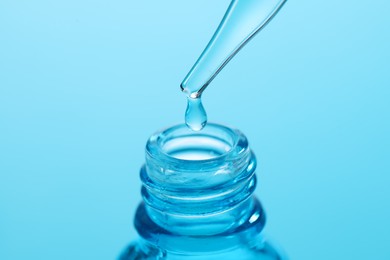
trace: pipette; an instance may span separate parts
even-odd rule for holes
[[[181,84],[181,90],[187,95],[188,103],[186,113],[186,124],[192,129],[196,131],[200,130],[205,126],[207,119],[206,114],[200,99],[203,92],[211,82],[231,59],[239,52],[241,48],[253,38],[277,13],[287,0],[232,0],[219,26],[207,46],[198,59]]]

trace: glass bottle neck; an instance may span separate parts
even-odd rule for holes
[[[214,246],[227,247],[230,241],[232,246],[247,236],[253,239],[254,234],[258,234],[264,226],[265,218],[260,204],[251,196],[256,186],[256,178],[255,174],[256,160],[254,155],[249,148],[246,137],[240,132],[217,124],[208,124],[201,132],[193,132],[184,125],[176,126],[155,134],[149,140],[146,147],[146,163],[141,170],[143,204],[139,208],[136,218],[136,226],[140,235],[150,241],[165,243],[163,247],[168,248],[173,235],[182,239],[175,241],[174,249],[178,249],[178,243],[182,243],[182,247],[194,251],[191,247],[191,240],[208,237],[202,249]],[[211,236],[214,241],[223,238],[223,243],[210,243]],[[226,235],[232,238],[227,240]],[[146,224],[149,228],[145,229]]]

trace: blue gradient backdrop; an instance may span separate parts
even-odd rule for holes
[[[140,201],[138,171],[144,160],[144,144],[151,133],[163,127],[183,122],[185,99],[179,88],[180,83],[205,46],[219,22],[228,4],[229,0],[163,1],[89,1],[0,0],[0,260],[34,259],[115,259],[126,244],[137,236],[131,224],[136,205]],[[260,162],[258,194],[268,213],[267,234],[286,250],[291,259],[390,259],[389,235],[390,231],[390,115],[390,33],[390,2],[385,0],[363,1],[294,1],[290,0],[279,14],[223,71],[204,94],[204,102],[210,120],[236,127],[245,132]]]

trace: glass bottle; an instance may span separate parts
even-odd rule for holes
[[[240,131],[221,125],[209,123],[202,131],[196,132],[189,130],[186,125],[177,125],[156,133],[149,138],[146,147],[146,162],[140,172],[143,202],[138,207],[134,221],[135,227],[141,238],[129,246],[120,257],[121,260],[161,259],[168,260],[260,260],[283,259],[277,251],[268,243],[264,239],[261,232],[265,224],[265,215],[261,204],[253,194],[256,186],[256,158],[250,149],[246,138]]]

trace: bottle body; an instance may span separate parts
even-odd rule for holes
[[[263,239],[261,232],[265,224],[265,214],[259,201],[252,195],[256,185],[256,158],[249,148],[246,138],[241,132],[216,124],[208,124],[205,129],[199,132],[193,132],[184,125],[179,125],[157,133],[150,138],[146,147],[146,164],[141,168],[142,191],[143,201],[138,207],[134,222],[135,227],[140,235],[140,239],[129,246],[121,256],[120,260],[151,259],[177,260],[230,259],[257,260],[282,259],[277,251]]]

